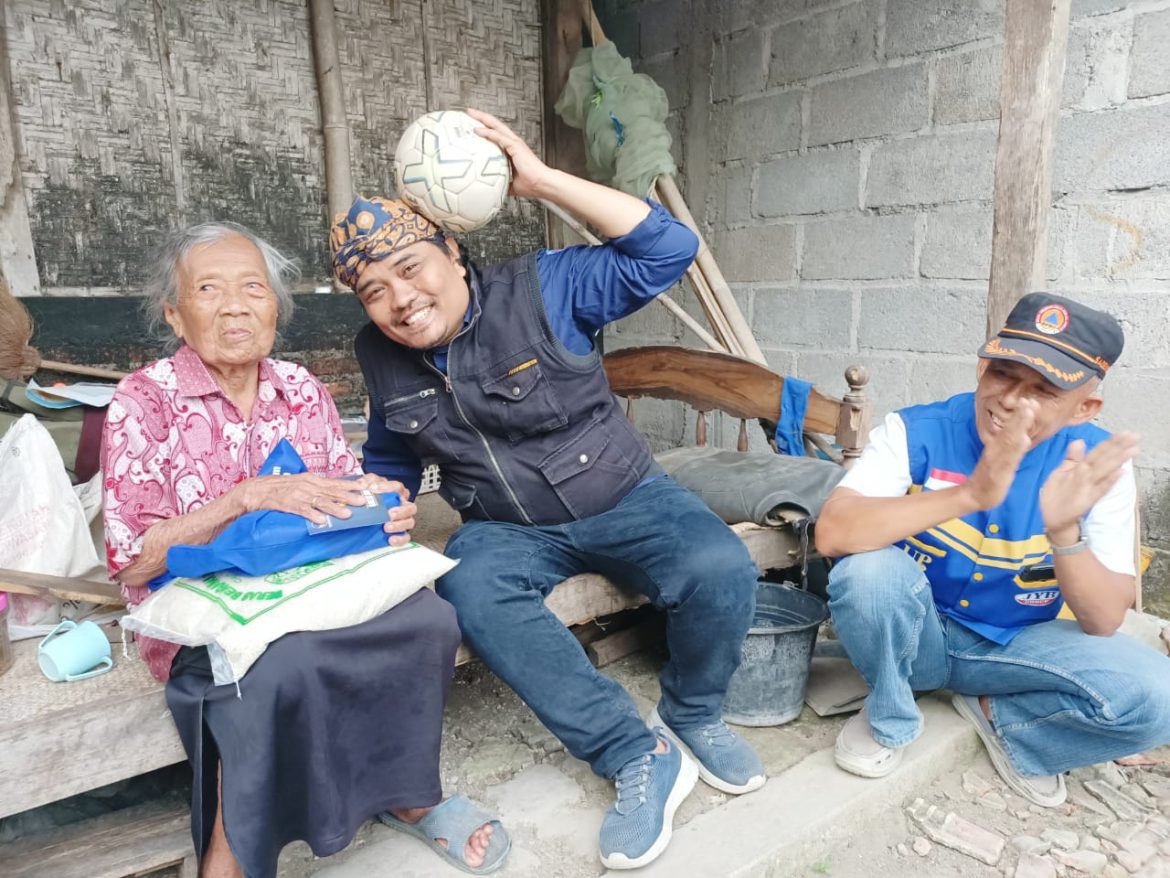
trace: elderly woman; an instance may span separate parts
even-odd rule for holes
[[[166,697],[194,770],[192,832],[203,876],[273,877],[282,846],[295,839],[305,839],[320,857],[346,847],[363,821],[380,812],[386,823],[416,835],[466,871],[485,874],[502,864],[511,842],[496,822],[459,795],[440,803],[439,755],[442,717],[459,636],[452,608],[426,588],[379,617],[345,629],[290,634],[274,642],[236,686],[214,686],[207,651],[142,638],[139,652],[156,678],[167,682]],[[278,330],[293,310],[286,280],[292,265],[269,245],[235,224],[203,224],[178,234],[164,254],[147,304],[157,323],[172,330],[174,353],[124,378],[108,411],[102,455],[108,567],[132,605],[147,597],[146,583],[165,570],[168,546],[209,542],[232,520],[252,510],[282,510],[321,523],[328,514],[347,518],[361,488],[403,495],[386,528],[390,545],[405,543],[416,511],[401,485],[370,474],[344,481],[360,470],[343,434],[338,413],[321,382],[299,365],[269,358]],[[289,439],[308,467],[306,474],[262,477],[255,474],[281,438]]]

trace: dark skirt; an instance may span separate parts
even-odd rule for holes
[[[279,851],[292,840],[305,840],[319,857],[343,850],[366,820],[386,809],[435,805],[441,798],[439,759],[443,714],[460,637],[453,608],[426,588],[381,616],[351,628],[288,634],[271,645],[236,686],[213,684],[206,648],[183,648],[176,657],[165,695],[193,769],[192,835],[201,858],[212,834],[218,802],[217,767],[222,761],[223,818],[229,845],[248,878],[275,877]]]

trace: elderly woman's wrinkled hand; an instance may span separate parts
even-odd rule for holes
[[[390,509],[390,522],[384,525],[384,530],[390,535],[388,541],[391,546],[400,546],[410,542],[410,532],[415,528],[416,505],[410,501],[410,491],[400,482],[389,480],[376,474],[366,473],[353,483],[374,493],[397,493],[400,497],[400,506]]]
[[[318,524],[324,524],[328,515],[346,519],[352,514],[349,507],[365,505],[359,481],[330,478],[310,473],[254,477],[240,483],[236,489],[245,512],[275,510],[300,515]]]

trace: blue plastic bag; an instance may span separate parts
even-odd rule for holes
[[[312,522],[300,515],[280,511],[264,510],[243,515],[225,528],[211,543],[204,545],[174,545],[167,552],[167,572],[148,583],[151,590],[157,590],[175,577],[198,577],[225,570],[252,576],[264,575],[281,570],[386,546],[387,536],[380,522],[360,527],[312,532]],[[292,475],[306,472],[305,465],[290,443],[283,438],[270,454],[258,475]],[[386,511],[400,504],[400,496],[395,493],[376,494]]]

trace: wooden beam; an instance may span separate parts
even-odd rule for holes
[[[550,166],[581,177],[585,176],[586,158],[583,132],[566,125],[555,112],[554,106],[565,86],[569,71],[584,42],[584,23],[587,17],[586,0],[541,0],[542,42],[543,46],[542,61],[544,160]],[[558,248],[575,241],[566,240],[566,229],[561,223],[550,220],[547,225],[549,247]]]
[[[1070,0],[1007,0],[1000,100],[1001,113],[995,172],[993,244],[987,311],[987,336],[997,333],[1015,301],[1025,293],[1046,287],[1048,217],[1051,203],[1051,167],[1052,149],[1061,100],[1068,31]]]
[[[334,216],[349,210],[353,197],[349,128],[344,99],[341,67],[338,49],[334,5],[333,0],[310,0],[311,26],[315,70],[324,142],[327,207],[327,229],[331,227]],[[345,288],[335,280],[334,289],[339,292]]]
[[[66,600],[86,601],[124,606],[125,602],[118,584],[107,581],[93,581],[77,577],[65,577],[0,569],[0,591]]]
[[[7,49],[4,3],[0,2],[0,278],[4,279],[13,296],[40,296],[39,276],[35,260],[26,198],[19,165],[19,154],[9,68],[10,54]]]

